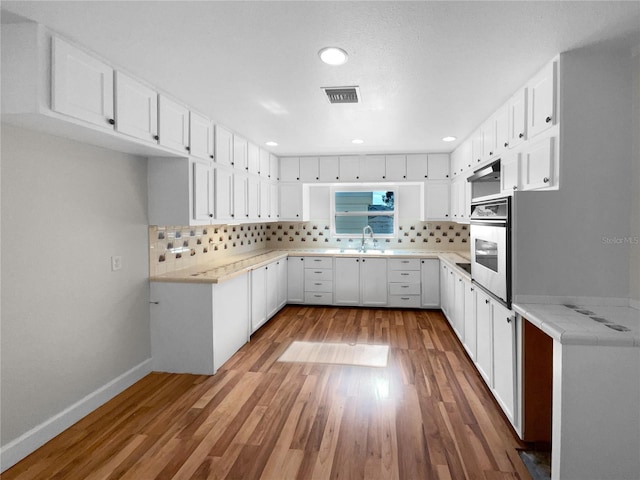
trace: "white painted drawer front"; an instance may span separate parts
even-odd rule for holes
[[[305,285],[309,281],[323,280],[327,280],[332,281],[333,277],[333,269],[313,269],[305,268]]]
[[[388,301],[388,306],[391,307],[418,308],[420,308],[420,295],[390,295]]]
[[[305,292],[319,292],[332,293],[333,289],[333,282],[324,280],[307,280],[305,283]]]
[[[421,287],[419,283],[389,283],[389,295],[420,295],[420,287]]]
[[[332,304],[333,300],[332,293],[320,292],[305,292],[305,304],[321,304],[323,305],[328,304]]]
[[[390,271],[401,270],[420,270],[420,259],[388,259],[388,267]]]
[[[331,269],[333,266],[333,257],[304,257],[304,262],[305,268],[314,268]]]
[[[394,282],[407,283],[420,283],[421,279],[420,270],[414,271],[389,271],[388,282],[390,283]]]

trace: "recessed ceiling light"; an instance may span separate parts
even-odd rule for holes
[[[353,139],[352,142],[354,144],[363,144],[364,142],[364,140],[357,138],[355,139]]]
[[[451,142],[456,140],[458,138],[454,136],[447,136],[443,138],[442,137],[442,141],[447,142]]]
[[[264,143],[266,144],[265,145],[273,147],[278,146],[278,143],[274,141],[268,141]]]
[[[327,64],[336,66],[341,65],[347,62],[348,58],[347,52],[341,48],[335,47],[325,47],[318,52],[319,57],[323,62]]]

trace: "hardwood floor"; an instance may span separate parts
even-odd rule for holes
[[[1,475],[4,480],[49,479],[279,479],[530,479],[515,449],[522,447],[439,311],[304,307],[287,306],[258,332],[214,377],[152,373]],[[336,365],[285,363],[276,360],[293,340],[390,344],[389,363],[383,368]]]

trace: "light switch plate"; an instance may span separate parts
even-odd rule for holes
[[[113,271],[117,271],[122,269],[122,257],[120,256],[112,256],[111,259],[111,270]]]

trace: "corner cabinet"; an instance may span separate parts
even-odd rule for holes
[[[151,347],[153,370],[174,373],[187,373],[203,375],[212,375],[237,351],[248,341],[250,320],[249,313],[249,274],[244,274],[219,284],[200,284],[151,282],[150,290],[151,306]]]

